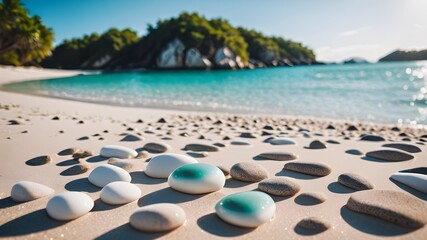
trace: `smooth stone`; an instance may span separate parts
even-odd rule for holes
[[[237,180],[243,181],[246,182],[258,182],[264,179],[268,178],[268,172],[262,165],[252,162],[239,162],[241,163],[234,164],[231,169],[230,172],[231,177]]]
[[[256,191],[250,191],[246,192],[241,192],[232,194],[225,197],[220,200],[215,206],[215,210],[217,215],[224,221],[237,226],[246,227],[256,227],[265,223],[272,219],[275,214],[276,206],[272,198],[267,194],[262,192]]]
[[[317,233],[323,232],[329,229],[331,226],[330,224],[317,217],[309,217],[303,219],[299,222],[297,223],[297,227],[299,227]]]
[[[415,168],[398,171],[400,172],[415,173],[427,175],[427,167],[417,167],[419,168]]]
[[[280,196],[292,196],[299,192],[300,188],[299,184],[298,184],[290,179],[285,177],[274,177],[272,178],[266,179],[261,181],[258,185],[258,189],[262,191],[273,195]]]
[[[50,195],[54,193],[53,189],[44,185],[35,182],[27,181],[21,181],[13,185],[11,192],[11,199],[17,202],[25,202],[30,201],[44,197]]]
[[[172,150],[172,147],[165,143],[146,143],[143,148],[148,151],[154,152],[157,153],[163,153]]]
[[[366,191],[360,191],[352,194],[346,205],[350,210],[369,215],[397,224],[403,227],[412,228],[419,228],[424,226],[427,222],[427,204],[424,202],[413,196],[403,192],[390,190],[368,190]]]
[[[120,140],[120,141],[131,142],[144,140],[138,136],[134,135],[127,135]]]
[[[355,190],[367,190],[372,189],[374,188],[373,184],[363,177],[357,174],[351,173],[345,173],[338,176],[338,182],[345,186]]]
[[[304,206],[320,204],[326,201],[327,199],[325,195],[323,193],[319,192],[305,192],[307,193],[302,193],[296,197],[295,201],[301,205],[306,205]]]
[[[95,154],[91,151],[85,150],[80,150],[78,151],[71,156],[75,159],[86,158],[94,155]]]
[[[405,151],[411,153],[417,153],[423,151],[418,147],[413,145],[401,143],[388,143],[390,144],[385,144],[381,146],[386,147],[393,148]]]
[[[134,158],[139,159],[148,159],[150,157],[150,153],[147,151],[142,151],[140,152],[139,152],[137,156]]]
[[[259,158],[260,157],[272,160],[285,161],[294,160],[298,158],[298,155],[294,154],[295,153],[283,152],[275,151],[273,152],[267,152],[259,154]]]
[[[335,140],[328,140],[325,142],[332,144],[340,144],[340,142]]]
[[[364,154],[364,153],[359,150],[355,149],[349,149],[351,150],[347,150],[346,153],[353,155],[357,155],[360,156]]]
[[[297,145],[296,141],[294,139],[283,137],[275,137],[271,139],[268,142],[273,145]]]
[[[358,131],[358,128],[356,126],[352,125],[350,125],[347,129],[347,131]]]
[[[363,141],[372,141],[376,142],[381,141],[385,141],[385,139],[383,137],[375,135],[365,135],[363,136],[362,136],[360,140]]]
[[[154,178],[168,178],[171,173],[176,169],[184,165],[193,163],[197,163],[198,161],[192,157],[184,155],[172,153],[168,153],[166,154],[161,154],[154,157],[148,163],[144,172],[147,175]]]
[[[101,165],[93,169],[91,173],[89,175],[88,180],[94,185],[102,188],[103,187],[109,183],[117,181],[131,182],[131,177],[129,173],[123,169],[119,167],[107,164],[104,165]]]
[[[306,174],[316,176],[325,176],[330,174],[331,172],[331,168],[327,165],[322,163],[314,162],[291,162],[284,165],[284,169],[292,171]]]
[[[239,137],[244,138],[257,138],[257,136],[252,133],[248,132],[245,132],[241,133]]]
[[[63,156],[72,155],[80,151],[80,149],[76,148],[69,148],[65,149],[59,152],[58,154],[59,156]]]
[[[392,174],[390,178],[394,180],[404,184],[421,192],[426,193],[427,193],[427,175],[415,173],[400,172]]]
[[[217,146],[202,144],[187,144],[185,147],[186,150],[196,151],[200,151],[215,152],[220,151],[220,147],[219,149]]]
[[[170,175],[168,179],[168,183],[170,187],[178,191],[190,194],[201,194],[213,192],[217,191],[223,188],[225,181],[225,177],[222,171],[217,167],[211,164],[205,163],[195,163],[182,166],[174,170]]]
[[[38,166],[47,164],[51,162],[52,160],[50,156],[48,155],[44,155],[42,156],[36,157],[31,159],[27,161],[26,162],[27,165],[32,166]]]
[[[109,158],[113,157],[125,159],[126,158],[134,158],[139,154],[134,150],[123,146],[113,145],[109,145],[102,147],[100,152],[100,156]]]
[[[327,148],[327,145],[324,143],[318,140],[316,140],[312,141],[309,145],[309,148],[312,149],[323,149]]]
[[[65,170],[61,172],[61,175],[65,176],[69,176],[78,175],[86,172],[90,169],[90,165],[83,163],[81,164],[79,164],[72,166]]]
[[[158,232],[169,231],[177,228],[184,224],[186,220],[186,215],[183,209],[179,206],[175,204],[165,203],[159,203],[142,207],[136,210],[130,217],[129,221],[131,226],[136,229],[140,231],[147,232]]]
[[[224,176],[226,176],[230,175],[230,168],[223,166],[216,166],[223,172]]]
[[[116,166],[121,168],[127,171],[131,170],[133,168],[134,164],[129,161],[115,158],[109,158],[107,162],[108,164]]]
[[[405,161],[410,160],[414,158],[415,157],[411,155],[404,152],[392,150],[376,150],[378,151],[373,151],[366,153],[366,156],[369,157],[381,160],[396,162],[397,161]]]
[[[79,192],[65,192],[58,194],[51,198],[48,202],[46,208],[48,215],[52,218],[57,220],[66,221],[75,219],[80,217],[88,213],[92,209],[94,205],[94,201],[87,195],[83,193]]]
[[[103,187],[100,193],[100,198],[104,203],[114,205],[119,205],[128,203],[136,200],[140,198],[141,194],[141,191],[138,186],[128,182],[116,181],[117,182],[112,182]]]
[[[231,145],[244,146],[251,146],[251,144],[247,142],[241,141],[231,141],[230,143]]]

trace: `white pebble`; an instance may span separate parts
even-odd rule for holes
[[[134,158],[139,154],[134,150],[123,146],[115,145],[108,145],[101,148],[100,154],[102,157],[106,157],[108,158],[113,157],[125,159],[126,158]]]
[[[135,185],[128,182],[124,182],[118,181],[117,182],[113,182],[108,184],[104,186],[100,193],[100,197],[102,201],[108,204],[115,205],[125,204],[136,200],[141,197],[141,191],[138,186]]]
[[[90,211],[93,208],[94,204],[93,200],[87,195],[83,193],[79,192],[64,192],[59,194],[58,194],[53,197],[48,201],[46,209],[49,216],[57,220],[65,221],[75,219],[84,215]]]
[[[53,194],[54,190],[51,188],[41,184],[29,181],[20,181],[13,186],[11,192],[11,199],[17,202],[25,202],[30,201]]]
[[[161,154],[154,157],[148,163],[144,172],[149,176],[155,178],[168,178],[171,173],[176,169],[186,164],[199,162],[193,158],[189,156],[179,154],[169,153],[167,154]]]
[[[131,177],[129,173],[125,170],[119,167],[107,164],[99,166],[92,170],[93,171],[89,174],[88,181],[95,185],[102,188],[103,187],[109,183],[117,181],[131,182]]]

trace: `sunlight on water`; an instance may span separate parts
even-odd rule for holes
[[[79,76],[68,78],[10,84],[3,87],[7,90],[31,93],[84,101],[127,106],[193,110],[217,111],[233,113],[259,113],[317,117],[339,120],[355,120],[384,123],[419,124],[427,125],[427,62],[401,62],[397,63],[313,66],[285,68],[275,68],[237,71],[176,71],[156,72],[152,71]]]

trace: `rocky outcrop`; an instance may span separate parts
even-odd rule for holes
[[[170,42],[164,47],[159,55],[158,54],[157,61],[157,67],[162,68],[180,68],[184,67],[183,60],[183,56],[185,48],[185,47],[181,40],[180,40],[176,38]]]
[[[274,51],[270,50],[263,50],[259,52],[259,60],[268,65],[275,65],[272,63],[276,62],[276,66],[277,64],[276,53]]]
[[[427,60],[427,49],[419,51],[402,51],[398,50],[391,53],[386,56],[382,57],[384,58],[379,59],[379,62],[399,61],[410,61]]]
[[[102,67],[108,63],[112,58],[111,56],[107,54],[102,57],[98,59],[93,63],[93,67],[95,68],[99,68]]]
[[[186,51],[185,63],[185,67],[190,68],[201,68],[206,69],[204,68],[209,68],[213,65],[212,64],[207,58],[202,56],[198,50],[194,48],[191,48]]]
[[[236,58],[234,53],[227,47],[222,47],[218,49],[215,54],[214,61],[216,65],[218,68],[231,69],[235,69],[237,66],[237,64],[235,60]]]

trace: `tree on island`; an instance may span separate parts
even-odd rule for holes
[[[18,66],[23,65],[36,65],[43,59],[51,53],[52,45],[54,37],[52,30],[44,25],[43,24],[39,16],[35,16],[31,17],[26,9],[22,5],[19,0],[3,0],[0,4],[0,64],[14,65]]]
[[[177,17],[158,21],[154,26],[149,24],[147,28],[147,34],[139,39],[131,30],[127,29],[120,31],[116,29],[111,29],[100,36],[96,34],[86,35],[82,38],[77,38],[65,41],[56,48],[51,56],[41,63],[44,67],[59,68],[111,69],[142,68],[163,68],[159,62],[160,56],[166,56],[168,63],[173,62],[170,68],[208,68],[213,65],[190,66],[185,61],[189,54],[189,50],[199,61],[212,62],[214,67],[219,67],[215,59],[218,51],[222,51],[226,54],[230,54],[230,61],[235,61],[241,65],[226,65],[230,67],[241,67],[253,65],[264,66],[311,64],[316,62],[314,52],[300,43],[284,39],[280,37],[270,37],[258,32],[240,27],[234,27],[226,20],[220,18],[214,19],[208,19],[196,13],[183,12]]]

